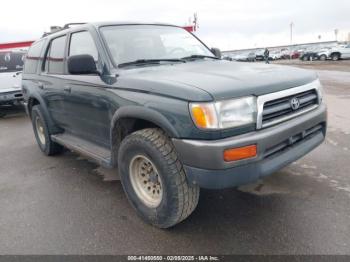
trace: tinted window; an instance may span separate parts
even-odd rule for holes
[[[25,62],[24,72],[27,73],[35,73],[39,62],[40,60],[40,56],[44,41],[39,41],[41,42],[34,43],[30,48],[27,54]]]
[[[63,74],[64,70],[64,55],[66,39],[66,36],[62,36],[51,41],[50,46],[48,52],[46,56],[45,67],[45,71],[52,74]]]
[[[69,56],[87,54],[93,56],[95,61],[97,62],[98,60],[98,53],[93,39],[89,32],[85,31],[84,32],[80,32],[72,34],[71,39],[69,52]]]

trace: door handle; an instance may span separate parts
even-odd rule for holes
[[[43,89],[44,89],[44,84],[42,82],[38,82],[38,88]]]
[[[66,85],[63,89],[64,91],[70,93],[71,91],[71,87],[68,85]]]

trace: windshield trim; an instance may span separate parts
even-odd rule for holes
[[[106,40],[103,33],[102,33],[101,29],[105,27],[127,26],[137,26],[144,25],[157,26],[172,27],[179,28],[186,31],[199,41],[207,50],[215,56],[211,50],[204,42],[191,32],[188,31],[180,26],[173,25],[167,24],[147,23],[132,23],[128,24],[111,24],[98,26],[98,32],[101,38],[102,42],[110,61],[112,65],[115,69],[120,69],[118,66],[119,64],[115,62],[113,57],[110,51]]]

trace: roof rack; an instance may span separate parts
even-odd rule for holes
[[[44,32],[44,35],[43,33],[42,38],[54,33],[70,28],[72,27],[70,26],[80,25],[87,24],[82,22],[80,23],[68,23],[63,26],[64,27],[58,26],[51,26],[50,28],[50,32]]]
[[[71,26],[78,25],[82,25],[87,23],[83,22],[80,22],[78,23],[69,23],[64,25],[63,28],[64,29],[70,28]]]

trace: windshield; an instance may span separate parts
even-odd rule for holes
[[[113,60],[116,65],[136,61],[136,60],[179,59],[193,55],[208,56],[213,57],[213,54],[196,38],[184,29],[177,27],[169,26],[147,25],[119,25],[115,26],[105,26],[100,29],[108,47]]]

